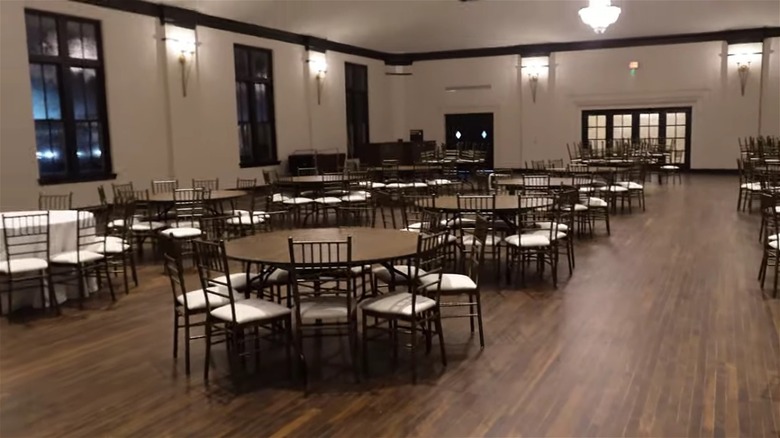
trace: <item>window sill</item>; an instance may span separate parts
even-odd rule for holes
[[[72,176],[45,177],[37,179],[40,186],[51,185],[75,183],[99,181],[115,180],[118,174],[112,173],[108,174],[96,174]]]
[[[240,163],[240,168],[249,168],[262,167],[273,166],[281,164],[281,161],[277,160],[273,160],[271,161],[266,161],[255,163]]]

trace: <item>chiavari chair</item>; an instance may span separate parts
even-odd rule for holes
[[[446,368],[447,362],[441,319],[440,294],[446,240],[447,233],[419,234],[417,253],[406,265],[393,265],[394,270],[404,273],[404,282],[409,285],[407,290],[387,293],[378,295],[375,287],[373,297],[365,300],[361,303],[362,317],[363,367],[366,374],[368,373],[368,341],[378,339],[371,334],[378,332],[385,332],[389,334],[393,347],[393,362],[397,364],[398,350],[398,341],[401,333],[409,333],[412,380],[416,385],[417,379],[416,361],[418,342],[418,331],[424,335],[427,354],[431,351],[433,333],[438,334],[442,366]],[[373,318],[374,323],[369,325],[369,318]]]
[[[468,254],[473,249],[474,231],[477,222],[480,218],[485,221],[486,229],[486,234],[483,240],[482,252],[489,252],[494,262],[496,277],[500,277],[501,261],[501,249],[505,231],[497,224],[498,219],[495,208],[495,194],[489,195],[457,195],[458,219],[461,223],[461,236],[460,240],[464,253]]]
[[[120,217],[114,222],[121,221],[122,226],[111,226],[105,228],[105,234],[97,238],[98,242],[94,246],[94,251],[104,255],[107,259],[109,273],[122,275],[126,294],[129,294],[128,264],[135,287],[139,286],[133,244],[133,227],[135,223],[136,205],[135,200],[122,197],[113,206],[110,217]],[[109,214],[106,210],[103,214]]]
[[[4,260],[0,260],[0,281],[3,286],[0,290],[0,314],[3,314],[3,306],[2,293],[7,295],[8,308],[7,312],[9,316],[13,308],[13,296],[15,292],[32,289],[38,289],[42,305],[46,303],[46,299],[48,294],[49,305],[59,314],[59,309],[51,274],[49,258],[50,244],[50,216],[48,211],[32,213],[8,213],[0,214],[3,226],[3,256]]]
[[[42,211],[65,210],[72,210],[72,200],[73,194],[72,192],[60,195],[58,194],[48,194],[40,193],[38,201],[38,209]]]
[[[194,190],[199,188],[211,191],[219,190],[219,178],[213,179],[192,179],[192,184],[191,186]]]
[[[171,193],[175,190],[179,188],[178,180],[173,179],[171,180],[153,180],[151,184],[153,194],[164,193]]]
[[[507,280],[513,270],[520,270],[521,284],[525,286],[525,275],[526,265],[536,261],[538,276],[542,277],[545,264],[550,264],[552,273],[553,286],[557,288],[557,264],[556,249],[553,242],[558,232],[558,227],[553,225],[539,233],[538,223],[560,224],[560,210],[556,202],[550,202],[549,196],[535,196],[518,195],[518,206],[527,205],[538,205],[538,207],[530,209],[519,209],[517,215],[520,219],[518,225],[518,234],[510,236],[505,239],[508,248],[507,259]]]

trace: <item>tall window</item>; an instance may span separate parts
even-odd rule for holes
[[[107,123],[100,23],[96,21],[28,10],[25,14],[32,98],[40,182],[46,184],[105,179],[110,177],[112,172]]]
[[[272,52],[268,50],[243,46],[234,45],[234,53],[239,147],[241,167],[248,167],[275,164],[277,160],[274,107]]]
[[[689,165],[690,147],[691,107],[677,107],[673,108],[623,109],[582,111],[582,140],[584,144],[588,144],[598,148],[611,148],[614,141],[647,141],[652,145],[657,145],[668,151],[676,150],[682,152],[683,166]]]
[[[369,140],[368,94],[368,87],[367,66],[356,64],[346,62],[345,67],[346,111],[347,127],[348,155],[353,157],[357,146],[367,144]]]

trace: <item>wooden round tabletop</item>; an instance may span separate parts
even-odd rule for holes
[[[308,175],[304,176],[296,176],[280,177],[276,182],[280,185],[321,185],[327,183],[338,183],[352,180],[357,178],[350,177],[349,175]]]
[[[520,187],[524,186],[524,182],[523,178],[498,178],[493,181],[493,184],[497,186],[514,187]],[[571,185],[572,179],[570,178],[552,177],[554,178],[550,178],[549,185],[550,187],[561,186],[567,186]]]
[[[496,211],[504,211],[529,210],[542,207],[547,207],[553,204],[554,200],[551,198],[539,198],[535,197],[531,198],[522,198],[522,202],[518,206],[518,196],[514,195],[497,195],[495,207]],[[444,196],[436,197],[435,202],[435,210],[446,212],[458,212],[457,196]]]
[[[288,266],[290,262],[288,238],[292,237],[295,241],[331,241],[346,240],[348,236],[352,236],[352,260],[355,265],[365,265],[407,258],[416,254],[417,248],[418,233],[391,229],[359,227],[345,227],[343,228],[320,228],[284,230],[258,234],[237,239],[226,242],[226,253],[229,258],[247,262],[258,263],[280,267]]]
[[[249,194],[243,190],[234,190],[214,190],[210,191],[210,197],[205,202],[216,202],[240,198]],[[174,192],[164,192],[150,195],[149,202],[166,203],[174,203]]]

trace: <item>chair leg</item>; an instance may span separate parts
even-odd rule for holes
[[[446,349],[443,334],[442,324],[441,317],[440,308],[434,308],[435,316],[435,326],[439,339],[441,359],[443,368],[447,366]],[[482,333],[481,329],[479,333]]]
[[[364,314],[362,318],[362,352],[363,372],[366,377],[368,377],[368,317]]]
[[[205,342],[206,340],[205,348],[204,371],[204,381],[208,382],[209,378],[210,359],[211,347],[211,326],[208,320],[205,326]]]
[[[106,274],[106,278],[109,290],[112,300],[112,301],[116,301],[113,284],[109,275],[109,270],[107,257],[106,259],[104,256],[102,266]],[[98,273],[99,271],[99,267],[97,271]]]
[[[49,305],[53,307],[55,312],[55,315],[59,316],[61,314],[61,310],[59,304],[57,300],[55,288],[50,268],[46,272],[47,277],[46,280],[49,296]],[[2,309],[0,306],[0,314],[2,314]],[[0,298],[0,302],[2,301]]]
[[[179,317],[175,309],[174,312],[174,316],[173,345],[173,357],[175,360],[178,356],[178,337],[179,321]]]
[[[413,318],[411,325],[411,356],[410,360],[413,384],[417,384],[417,371],[416,367],[417,345],[417,323]]]
[[[121,253],[122,263],[122,271],[125,291],[125,295],[129,294],[128,270],[127,263],[127,257],[125,253]]]
[[[478,325],[479,330],[480,346],[483,350],[485,346],[484,336],[483,321],[482,314],[481,297],[481,293],[478,287],[475,294],[476,300],[476,305]]]

